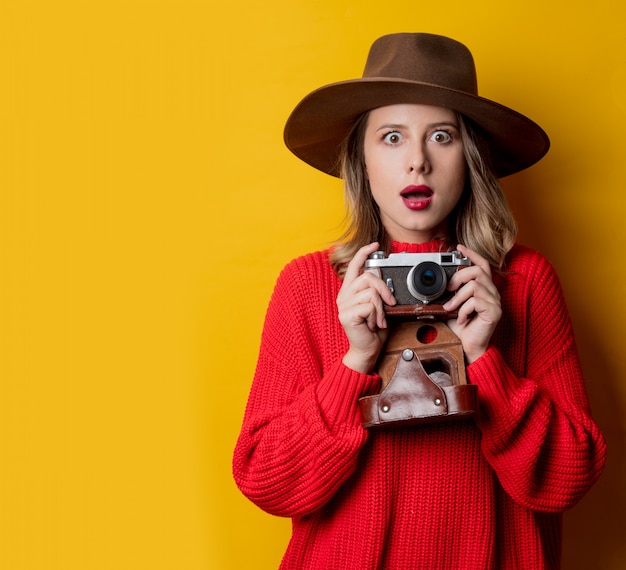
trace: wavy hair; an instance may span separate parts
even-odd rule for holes
[[[459,202],[450,216],[450,225],[446,236],[442,236],[448,249],[453,249],[457,243],[461,243],[485,257],[494,268],[502,269],[506,254],[514,244],[517,234],[517,227],[501,187],[490,165],[488,147],[481,137],[479,128],[463,115],[457,113],[464,154],[467,165],[467,174],[465,187]],[[364,113],[357,120],[343,143],[340,153],[340,164],[345,193],[347,228],[331,252],[331,262],[337,273],[342,276],[348,263],[362,246],[378,240],[383,250],[388,251],[390,241],[383,226],[378,207],[372,195],[366,173],[364,142],[369,113]]]

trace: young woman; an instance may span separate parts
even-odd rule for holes
[[[293,518],[293,534],[281,567],[294,570],[539,569],[560,567],[561,515],[587,492],[603,470],[606,444],[590,414],[572,330],[560,285],[552,266],[538,253],[515,243],[515,226],[497,179],[533,165],[548,151],[548,138],[540,127],[515,111],[478,96],[473,58],[465,46],[448,38],[427,34],[394,34],[380,38],[372,45],[363,78],[328,85],[306,96],[290,116],[285,129],[286,145],[299,157],[319,170],[343,177],[351,222],[338,246],[293,260],[281,273],[268,308],[256,372],[233,462],[234,478],[244,494],[268,513]],[[444,307],[459,314],[446,323],[462,342],[468,381],[477,386],[481,411],[474,420],[442,422],[372,431],[363,428],[357,400],[380,390],[376,364],[392,326],[384,310],[397,302],[385,282],[362,268],[369,255],[379,249],[392,252],[437,252],[458,248],[473,264],[452,276],[447,287],[455,293]]]

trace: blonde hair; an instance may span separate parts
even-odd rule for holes
[[[489,163],[489,153],[486,145],[480,136],[480,130],[465,117],[457,113],[465,157],[468,169],[465,188],[460,200],[450,217],[450,226],[444,239],[447,247],[451,249],[461,243],[485,257],[493,267],[499,269],[503,267],[506,254],[514,244],[517,233],[517,227],[500,185]],[[388,251],[389,241],[382,223],[378,207],[372,196],[366,174],[364,150],[364,139],[369,113],[364,113],[356,121],[341,147],[340,162],[346,205],[347,229],[331,252],[331,263],[339,275],[343,275],[346,266],[362,246],[378,240],[383,250]]]

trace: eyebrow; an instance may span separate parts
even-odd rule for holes
[[[459,125],[455,122],[441,121],[443,122],[437,122],[426,125],[426,128],[429,129],[446,126],[455,128],[455,129],[459,130]],[[404,124],[385,124],[377,128],[375,132],[386,129],[400,129],[405,128],[403,129],[409,128]]]

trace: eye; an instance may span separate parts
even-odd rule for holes
[[[437,130],[432,133],[429,140],[433,142],[440,143],[444,144],[449,142],[452,140],[452,136],[447,131],[441,130]]]
[[[395,131],[390,131],[383,136],[383,141],[388,144],[393,145],[399,144],[403,139],[402,135],[399,132]]]

